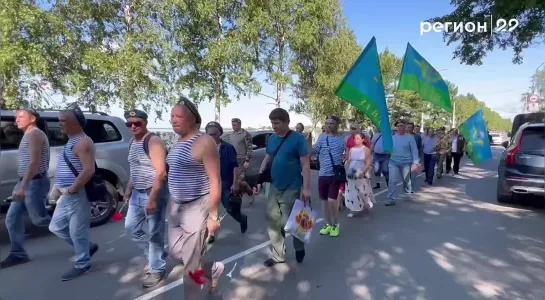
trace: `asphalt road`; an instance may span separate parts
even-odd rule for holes
[[[265,198],[258,198],[252,206],[245,199],[244,210],[249,216],[250,228],[244,236],[240,234],[237,224],[228,217],[222,222],[222,228],[210,252],[211,258],[225,261],[226,269],[216,295],[202,297],[206,299],[246,300],[251,299],[343,299],[432,299],[447,300],[478,299],[545,300],[545,220],[543,211],[537,208],[498,205],[495,200],[497,158],[478,168],[466,160],[459,176],[447,176],[428,187],[419,176],[417,183],[418,191],[409,202],[400,202],[396,207],[385,207],[379,202],[370,216],[350,219],[343,217],[341,221],[341,235],[337,238],[319,236],[316,231],[308,247],[305,261],[298,266],[294,261],[292,249],[288,249],[289,263],[268,269],[261,264],[267,257],[268,239],[265,226]],[[34,230],[30,231],[26,246],[33,260],[28,264],[0,271],[0,300],[106,300],[183,299],[180,267],[169,264],[170,275],[165,283],[151,290],[144,290],[139,286],[145,261],[133,243],[123,235],[123,222],[112,222],[92,230],[92,239],[102,247],[93,258],[93,271],[81,278],[68,282],[60,282],[60,275],[71,267],[72,249],[50,234]],[[1,253],[4,258],[8,250],[5,228],[0,227]],[[385,192],[377,191],[377,201],[384,201]],[[317,193],[314,179],[313,193]],[[500,149],[495,147],[496,158]]]

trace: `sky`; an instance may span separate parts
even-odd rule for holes
[[[402,58],[408,41],[429,62],[440,72],[444,79],[451,81],[457,85],[461,94],[471,93],[505,118],[512,118],[523,110],[519,95],[529,90],[531,77],[539,65],[545,61],[545,44],[525,50],[523,64],[518,65],[512,64],[513,50],[503,51],[498,49],[488,54],[481,66],[468,66],[460,64],[459,60],[451,60],[455,45],[448,46],[443,42],[441,33],[435,31],[420,35],[420,22],[452,12],[454,8],[449,4],[451,0],[422,0],[416,1],[394,0],[343,0],[342,5],[349,26],[355,33],[358,42],[363,48],[372,37],[376,36],[379,53],[386,48]],[[268,114],[274,107],[270,98],[259,96],[242,97],[240,101],[234,101],[226,107],[222,107],[220,124],[230,128],[230,120],[235,117],[241,118],[243,127],[269,126]],[[204,124],[214,119],[213,103],[200,103],[199,108]],[[165,120],[152,121],[151,115],[149,128],[171,128],[165,113]],[[310,126],[309,118],[291,112],[291,124],[301,122]],[[263,83],[261,94],[274,96],[273,88]],[[282,108],[287,108],[297,101],[287,94]],[[124,114],[119,107],[112,107],[109,113],[120,117]]]

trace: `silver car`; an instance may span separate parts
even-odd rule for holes
[[[86,113],[88,124],[85,129],[86,134],[94,141],[96,149],[96,160],[98,167],[98,171],[106,180],[106,184],[111,196],[109,201],[92,203],[91,212],[92,216],[91,225],[96,226],[106,223],[116,210],[118,203],[122,198],[124,188],[129,178],[129,168],[127,158],[131,134],[121,118],[110,116],[104,113]],[[2,111],[0,133],[0,144],[1,148],[0,163],[0,204],[2,211],[6,211],[10,201],[3,201],[10,197],[13,189],[19,180],[17,172],[18,164],[18,146],[24,133],[16,127],[14,111]],[[58,156],[67,141],[67,137],[61,130],[58,118],[59,111],[40,111],[41,117],[37,126],[48,135],[51,151],[49,174],[53,186]],[[56,199],[49,199],[50,208],[54,209]]]

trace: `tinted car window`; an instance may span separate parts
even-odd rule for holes
[[[87,125],[84,130],[87,135],[96,143],[101,143],[117,141],[121,140],[121,136],[119,132],[116,128],[111,122],[102,120],[97,120],[87,119]],[[50,146],[60,146],[65,145],[68,139],[66,135],[62,131],[58,119],[48,119],[47,122],[48,134],[50,141]]]
[[[524,130],[522,135],[521,150],[526,151],[531,150],[529,151],[536,150],[541,150],[545,149],[545,133],[544,128],[529,128]]]
[[[18,128],[15,122],[15,117],[2,117],[1,121],[0,134],[0,146],[2,150],[9,150],[18,149],[21,140],[23,136],[23,131]]]
[[[253,139],[252,143],[258,147],[256,149],[266,148],[267,135],[265,134],[258,134],[254,136],[253,135],[252,141]]]

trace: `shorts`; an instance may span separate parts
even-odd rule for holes
[[[336,181],[334,176],[320,176],[318,179],[318,185],[319,197],[321,200],[336,199],[337,199],[339,193],[340,187],[342,183],[337,181]]]

